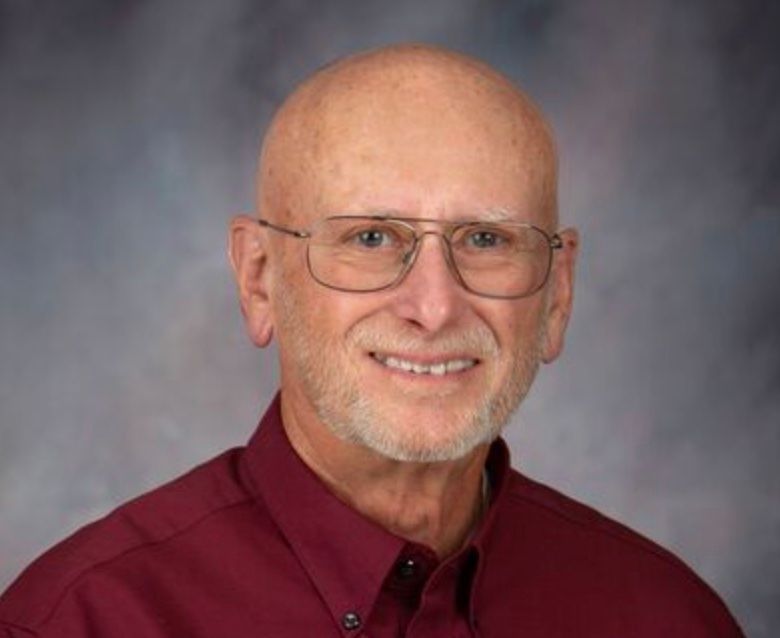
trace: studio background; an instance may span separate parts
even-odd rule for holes
[[[233,213],[251,208],[256,149],[268,117],[294,84],[322,63],[357,49],[405,39],[444,44],[485,59],[521,83],[547,111],[560,137],[562,222],[578,226],[583,236],[574,314],[563,359],[544,369],[507,433],[516,466],[630,525],[679,554],[721,593],[750,637],[780,636],[780,334],[779,93],[778,3],[710,0],[627,2],[616,0],[396,0],[392,3],[300,0],[0,1],[0,590],[40,551],[93,518],[225,449],[245,442],[276,389],[275,350],[256,351],[245,337],[225,252],[226,223]]]

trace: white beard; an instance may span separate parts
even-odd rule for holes
[[[471,407],[461,409],[453,415],[444,432],[431,433],[422,422],[415,428],[398,428],[399,414],[388,401],[378,401],[364,391],[358,374],[335,355],[358,351],[447,353],[466,352],[485,361],[498,357],[500,349],[491,331],[485,325],[458,333],[450,332],[431,340],[424,340],[411,330],[390,334],[388,330],[379,331],[369,325],[370,317],[350,328],[345,343],[330,343],[322,340],[292,288],[288,287],[278,301],[281,317],[280,333],[304,392],[320,420],[337,436],[343,440],[364,446],[390,459],[407,462],[430,462],[455,460],[462,457],[479,445],[493,441],[500,433],[529,390],[540,364],[545,322],[540,320],[539,329],[529,343],[521,343],[513,354],[511,371],[502,385]],[[452,410],[451,397],[432,394],[425,401],[440,402],[443,410]],[[412,398],[421,399],[418,393]]]

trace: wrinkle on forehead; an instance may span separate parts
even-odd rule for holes
[[[316,185],[324,179],[336,180],[343,175],[338,151],[348,147],[350,156],[365,162],[374,161],[383,148],[415,144],[417,132],[427,144],[438,135],[443,141],[455,130],[472,142],[474,155],[498,153],[498,145],[509,162],[516,162],[518,174],[538,188],[546,220],[557,225],[557,159],[552,134],[540,111],[521,90],[492,68],[466,55],[425,45],[398,45],[350,56],[331,63],[303,82],[277,111],[265,139],[258,168],[258,211],[279,223],[294,223],[302,207],[317,205]]]

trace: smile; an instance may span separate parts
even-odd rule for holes
[[[406,372],[422,375],[442,376],[468,369],[476,365],[478,360],[465,358],[448,360],[430,364],[424,364],[403,359],[393,356],[389,356],[376,353],[371,353],[372,357],[384,366]]]

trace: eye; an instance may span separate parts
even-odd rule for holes
[[[378,224],[372,223],[355,226],[346,230],[342,235],[341,240],[341,244],[350,248],[362,250],[394,250],[404,245],[404,239],[400,234],[398,229],[389,224]]]
[[[466,240],[469,247],[478,248],[493,248],[498,246],[505,242],[505,239],[495,232],[491,230],[483,230],[485,229],[472,232],[467,235]]]
[[[511,230],[489,225],[479,225],[465,229],[465,231],[458,241],[464,250],[474,252],[486,252],[505,251],[512,248],[515,240]]]
[[[392,238],[384,230],[375,228],[359,231],[352,239],[361,246],[368,248],[376,248],[385,246],[392,242]]]

